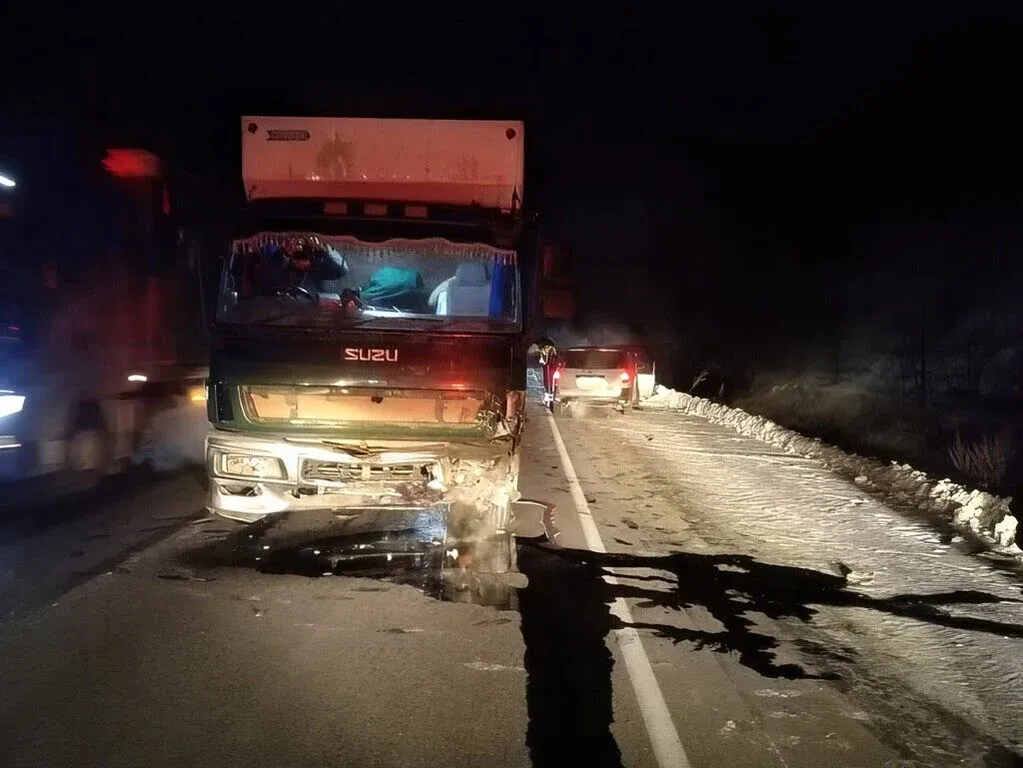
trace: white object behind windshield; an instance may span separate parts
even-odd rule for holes
[[[464,318],[510,323],[518,321],[519,279],[515,252],[480,244],[456,243],[439,238],[368,243],[349,236],[329,237],[308,233],[265,233],[236,241],[223,276],[218,318],[226,322],[312,324],[340,322],[353,316],[345,307],[352,300],[358,304],[357,319],[390,317],[399,318]]]

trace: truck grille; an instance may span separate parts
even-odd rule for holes
[[[302,462],[301,476],[303,480],[345,483],[392,483],[413,482],[429,478],[426,466],[412,464],[375,464],[338,462],[307,459]]]

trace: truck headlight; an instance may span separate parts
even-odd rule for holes
[[[284,466],[280,459],[269,456],[251,455],[232,453],[220,453],[216,455],[217,469],[220,474],[229,475],[239,477],[269,479],[285,479],[286,475]]]
[[[20,412],[23,408],[25,400],[25,396],[4,391],[6,392],[0,392],[0,418],[12,415]]]

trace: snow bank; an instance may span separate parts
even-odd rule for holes
[[[820,461],[828,468],[852,480],[894,506],[910,506],[937,514],[949,520],[958,530],[974,534],[990,546],[1018,557],[1023,551],[1015,543],[1018,521],[1010,512],[1011,497],[1002,498],[983,491],[969,489],[946,479],[937,480],[907,464],[889,463],[845,452],[836,447],[785,428],[767,419],[722,404],[657,385],[653,395],[642,402],[643,408],[681,411],[733,429],[740,434],[764,441],[789,453]]]

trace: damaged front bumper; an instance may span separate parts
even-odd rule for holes
[[[207,439],[206,460],[209,479],[208,509],[219,516],[251,524],[274,514],[303,518],[308,526],[333,520],[360,518],[386,530],[389,513],[397,520],[413,509],[429,514],[440,507],[446,511],[446,541],[476,541],[506,535],[509,527],[511,503],[518,499],[518,450],[512,441],[500,440],[476,443],[392,441],[371,447],[353,442],[270,438],[216,430]]]

